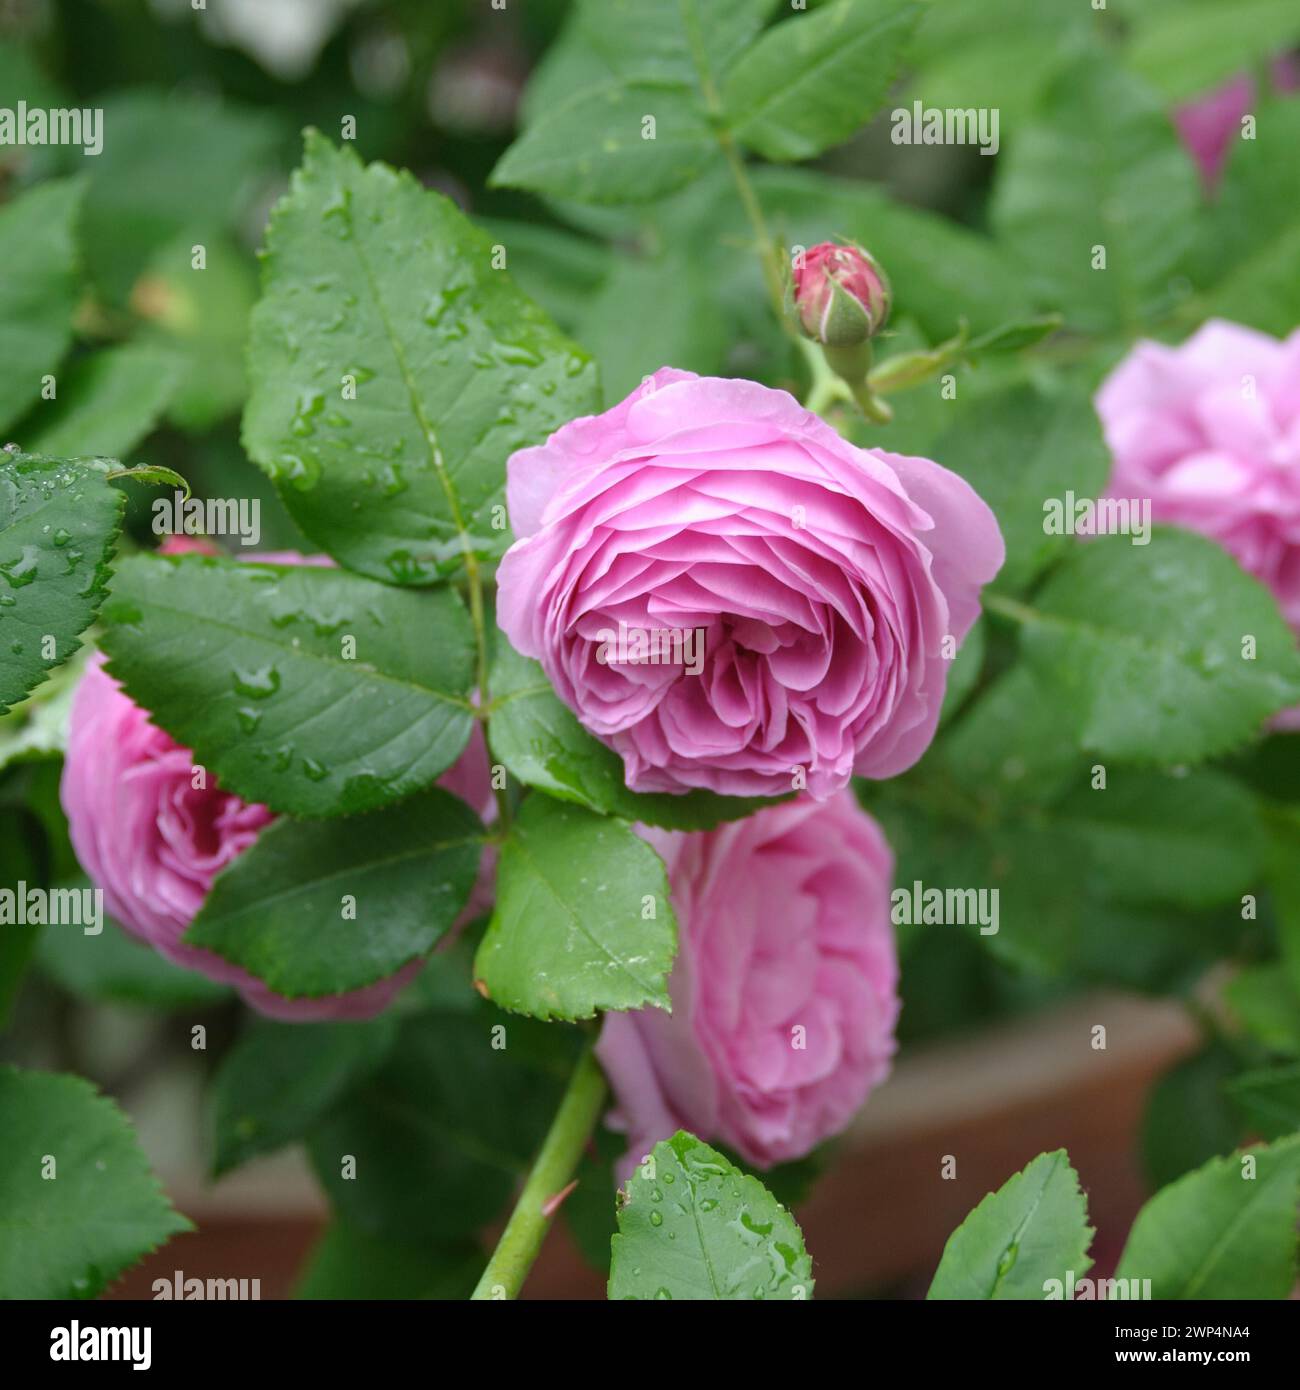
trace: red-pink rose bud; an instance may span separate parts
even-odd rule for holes
[[[792,273],[794,306],[801,329],[807,337],[832,348],[854,347],[867,341],[882,328],[888,317],[892,295],[883,271],[867,252],[855,245],[842,245],[826,242],[808,249],[795,262]]]

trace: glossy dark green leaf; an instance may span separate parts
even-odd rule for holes
[[[468,615],[452,590],[421,595],[327,568],[268,566],[191,555],[175,558],[133,556],[116,571],[103,640],[112,672],[139,703],[231,791],[292,815],[329,816],[374,809],[427,785],[451,764],[466,745],[472,725],[473,634]]]

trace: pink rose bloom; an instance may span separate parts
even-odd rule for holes
[[[1113,460],[1108,496],[1151,499],[1152,520],[1186,527],[1217,540],[1274,593],[1289,623],[1300,633],[1300,330],[1281,342],[1262,332],[1213,319],[1177,348],[1141,341],[1103,382],[1095,401]]]
[[[1231,141],[1241,136],[1241,119],[1252,110],[1256,99],[1256,82],[1243,73],[1210,92],[1178,107],[1174,113],[1174,122],[1184,143],[1197,163],[1205,186],[1213,190],[1226,162]],[[1271,71],[1277,91],[1285,92],[1300,89],[1300,66],[1290,55],[1275,59]]]
[[[879,828],[846,791],[821,804],[804,799],[777,805],[708,833],[638,831],[666,858],[679,930],[679,950],[670,981],[673,1014],[655,1009],[606,1015],[597,1052],[618,1101],[616,1120],[629,1134],[628,1166],[679,1128],[725,1143],[759,1168],[799,1158],[844,1127],[889,1070],[898,1013],[896,948],[889,914],[893,857]]]
[[[498,620],[515,648],[540,661],[559,695],[588,729],[622,755],[628,787],[645,792],[683,792],[700,787],[731,795],[786,793],[801,767],[811,796],[828,799],[856,773],[879,779],[900,773],[921,757],[933,735],[946,685],[945,636],[962,639],[979,612],[979,588],[996,574],[1005,553],[994,515],[963,479],[928,460],[856,448],[782,390],[663,368],[644,386],[602,415],[572,420],[541,446],[519,451],[509,461],[508,504],[517,539],[498,569]],[[637,633],[673,660],[638,661]],[[698,661],[684,642],[703,643]]]
[[[206,949],[184,943],[181,938],[201,906],[218,872],[244,851],[276,816],[266,806],[248,803],[210,783],[199,790],[192,786],[194,755],[156,727],[103,668],[103,657],[97,653],[90,661],[74,696],[60,792],[72,843],[83,870],[103,892],[107,910],[122,926],[175,964],[235,987],[253,1009],[283,1021],[364,1019],[381,1012],[422,967],[423,960],[412,961],[391,976],[354,991],[327,997],[290,999],[277,994],[243,968]],[[440,782],[480,812],[490,810],[491,794],[485,744],[477,725],[471,744]],[[264,562],[330,564],[329,558],[280,553],[250,557]],[[212,552],[212,546],[179,538],[162,547],[167,553]],[[474,894],[482,894],[482,875]]]

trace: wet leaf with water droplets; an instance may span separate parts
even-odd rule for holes
[[[103,614],[110,671],[177,741],[188,747],[226,789],[290,815],[331,816],[376,809],[429,785],[464,750],[472,725],[473,635],[469,618],[455,592],[409,593],[336,569],[261,565],[187,554],[183,557],[134,556],[119,567]]]
[[[617,1215],[619,1231],[612,1239],[609,1299],[750,1300],[807,1301],[813,1294],[812,1263],[795,1219],[755,1177],[745,1174],[721,1154],[689,1133],[681,1131],[653,1148],[654,1177],[648,1177],[643,1163],[629,1179]]]
[[[627,1010],[647,1005],[668,1008],[667,978],[676,948],[676,929],[665,868],[655,851],[626,825],[533,792],[525,802],[504,843],[498,868],[496,909],[475,961],[475,974],[495,1004],[544,1019],[588,1019],[598,1010]]]
[[[112,461],[92,460],[67,461],[7,451],[0,452],[0,715],[24,697],[81,646],[77,636],[90,625],[104,597],[124,506],[124,494],[108,481]]]
[[[348,566],[375,578],[402,585],[433,583],[461,565],[465,543],[479,555],[500,555],[510,541],[503,510],[506,457],[516,449],[541,442],[567,420],[597,408],[595,368],[501,269],[491,238],[473,226],[449,199],[378,163],[364,167],[354,152],[309,132],[304,162],[268,227],[263,296],[253,315],[250,345],[251,393],[242,428],[247,451],[275,480],[289,511],[306,534]]]
[[[1063,1287],[1070,1272],[1078,1281],[1093,1264],[1087,1253],[1094,1232],[1087,1222],[1087,1203],[1064,1149],[1038,1156],[997,1191],[987,1195],[948,1239],[927,1297],[933,1300],[1042,1300],[1049,1295],[1049,1281],[1060,1280]]]

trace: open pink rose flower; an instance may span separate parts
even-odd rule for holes
[[[799,1158],[842,1129],[887,1073],[895,1046],[898,968],[890,911],[892,855],[876,822],[844,791],[822,804],[805,798],[764,809],[748,819],[706,833],[639,831],[665,857],[679,929],[679,950],[670,981],[673,1013],[655,1009],[607,1014],[597,1052],[618,1101],[615,1120],[629,1135],[628,1167],[679,1127],[726,1144],[759,1168]]]
[[[1300,633],[1300,329],[1284,341],[1229,322],[1212,319],[1178,348],[1140,341],[1102,384],[1095,401],[1113,460],[1108,496],[1151,499],[1152,519],[1192,529],[1218,541],[1275,594],[1290,624]]]
[[[194,787],[194,755],[153,724],[105,670],[98,654],[91,659],[74,695],[61,788],[71,839],[82,868],[104,895],[106,909],[126,929],[174,963],[235,987],[249,1005],[265,1015],[287,1021],[363,1019],[381,1012],[424,964],[417,959],[389,977],[355,991],[321,998],[284,998],[237,965],[206,949],[185,944],[181,938],[202,904],[217,874],[253,843],[260,831],[276,817],[266,806],[248,803],[217,786],[209,775],[204,786]],[[481,813],[491,808],[485,741],[477,726],[472,742],[441,782]],[[249,557],[268,562],[330,564],[328,558],[281,553]],[[180,540],[165,545],[166,553],[214,549],[209,544]]]
[[[677,793],[701,787],[733,795],[778,794],[805,786],[815,799],[832,797],[856,773],[877,779],[900,773],[921,757],[933,736],[946,684],[945,636],[961,640],[979,613],[979,588],[997,573],[1005,553],[995,518],[965,481],[929,460],[854,447],[785,391],[666,369],[604,414],[572,420],[541,446],[519,451],[509,461],[508,504],[516,539],[498,573],[500,624],[516,649],[540,661],[556,690],[588,730],[621,753],[629,788]]]

